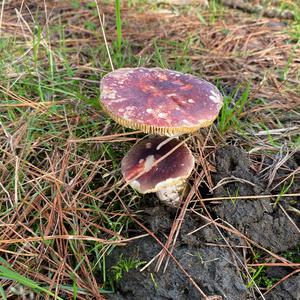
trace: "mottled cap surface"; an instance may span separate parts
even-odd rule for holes
[[[184,144],[180,145],[181,142],[177,139],[173,139],[164,144],[167,138],[159,136],[145,139],[133,146],[123,159],[121,165],[121,169],[124,179],[135,189],[142,193],[156,192],[166,187],[183,183],[190,174],[194,166],[194,159],[192,154],[188,147]],[[173,150],[174,151],[162,159],[163,156]],[[157,148],[160,144],[161,148]]]
[[[109,115],[117,122],[124,126],[134,129],[139,129],[147,133],[151,133],[163,135],[170,135],[181,134],[195,131],[201,127],[209,126],[214,121],[218,114],[223,102],[222,96],[218,89],[213,85],[206,81],[191,75],[169,70],[157,68],[124,68],[112,72],[103,77],[101,81],[101,100],[102,106]]]

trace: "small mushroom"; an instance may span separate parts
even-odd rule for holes
[[[169,140],[166,144],[167,137],[156,136],[147,138],[142,140],[132,147],[123,159],[121,165],[121,171],[126,182],[134,189],[143,194],[155,192],[161,201],[170,206],[178,206],[180,199],[180,195],[186,183],[186,181],[193,169],[194,165],[194,158],[189,148],[177,139]]]

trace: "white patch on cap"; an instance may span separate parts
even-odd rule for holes
[[[210,94],[209,99],[213,101],[214,103],[218,104],[222,102],[221,96],[217,93],[215,91],[211,90],[211,96]]]
[[[116,98],[117,95],[115,94],[117,94],[115,90],[108,88],[103,88],[101,93],[101,97],[106,98],[111,100]]]
[[[140,159],[139,161],[139,165],[140,164],[144,162],[144,159]]]
[[[132,180],[134,181],[130,181],[129,183],[132,188],[136,190],[140,191],[140,182],[137,180]]]
[[[128,68],[123,68],[125,69],[121,69],[111,73],[107,76],[109,76],[117,80],[119,85],[123,85],[125,80],[127,79],[129,74],[133,72],[133,70],[129,70]]]
[[[151,114],[155,111],[153,109],[149,108],[147,110],[146,108],[146,112],[149,114]]]
[[[152,145],[152,144],[153,143],[149,142],[147,143],[146,144],[146,149],[151,149]]]
[[[164,80],[167,80],[168,78],[165,74],[159,73],[157,73],[157,77]]]
[[[187,125],[191,125],[192,123],[189,121],[185,119],[183,119],[182,122],[183,123]]]
[[[174,93],[173,93],[169,94],[167,94],[167,97],[173,97],[178,95]]]
[[[150,155],[146,157],[146,160],[144,166],[144,171],[146,172],[150,171],[155,161],[154,155]]]
[[[131,114],[130,112],[125,112],[123,116],[124,119],[126,120],[130,120]]]
[[[112,104],[123,102],[127,100],[128,99],[122,98],[118,98],[120,99],[109,99],[112,100],[108,103],[106,104],[109,105],[114,105]]]
[[[188,103],[194,103],[196,102],[192,99],[188,99]]]
[[[168,114],[166,113],[160,112],[159,114],[158,112],[158,117],[164,119],[168,117]]]
[[[125,108],[125,113],[123,115],[124,119],[130,119],[134,113],[134,110],[137,108],[134,106],[129,106]]]
[[[106,98],[111,99],[109,100],[114,100],[116,97],[116,92],[113,92],[113,90],[111,94],[107,94]]]

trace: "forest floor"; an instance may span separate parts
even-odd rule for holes
[[[250,5],[245,7],[238,1],[156,1],[134,0],[122,1],[121,10],[122,32],[117,25],[115,3],[111,1],[74,0],[65,1],[3,0],[0,6],[0,233],[0,299],[7,299],[300,299],[300,26],[300,2],[287,0],[269,1],[244,1]],[[195,168],[189,180],[188,189],[179,208],[165,207],[152,195],[140,195],[124,183],[120,170],[121,161],[127,151],[146,134],[122,127],[111,120],[101,109],[99,85],[101,78],[115,68],[139,66],[168,68],[201,77],[217,85],[224,97],[224,105],[217,120],[212,126],[179,138],[186,140],[196,160]]]

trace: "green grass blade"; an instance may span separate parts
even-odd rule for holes
[[[260,266],[253,276],[248,284],[247,284],[246,288],[250,288],[253,284],[255,281],[255,280],[261,272],[263,270],[264,266]]]
[[[5,293],[3,287],[0,286],[0,293],[1,299],[6,300],[7,300],[6,294]]]
[[[74,279],[73,284],[73,299],[76,300],[77,299],[78,287],[76,282]]]
[[[57,296],[53,293],[47,289],[42,287],[38,284],[32,280],[26,277],[25,277],[18,273],[6,267],[1,265],[0,268],[0,277],[6,279],[15,281],[22,285],[27,287],[37,292],[42,292],[50,296],[55,297],[59,300],[63,300],[61,297]]]
[[[117,36],[117,46],[119,56],[121,54],[122,40],[122,28],[121,15],[120,0],[115,0],[115,8],[116,18]]]

